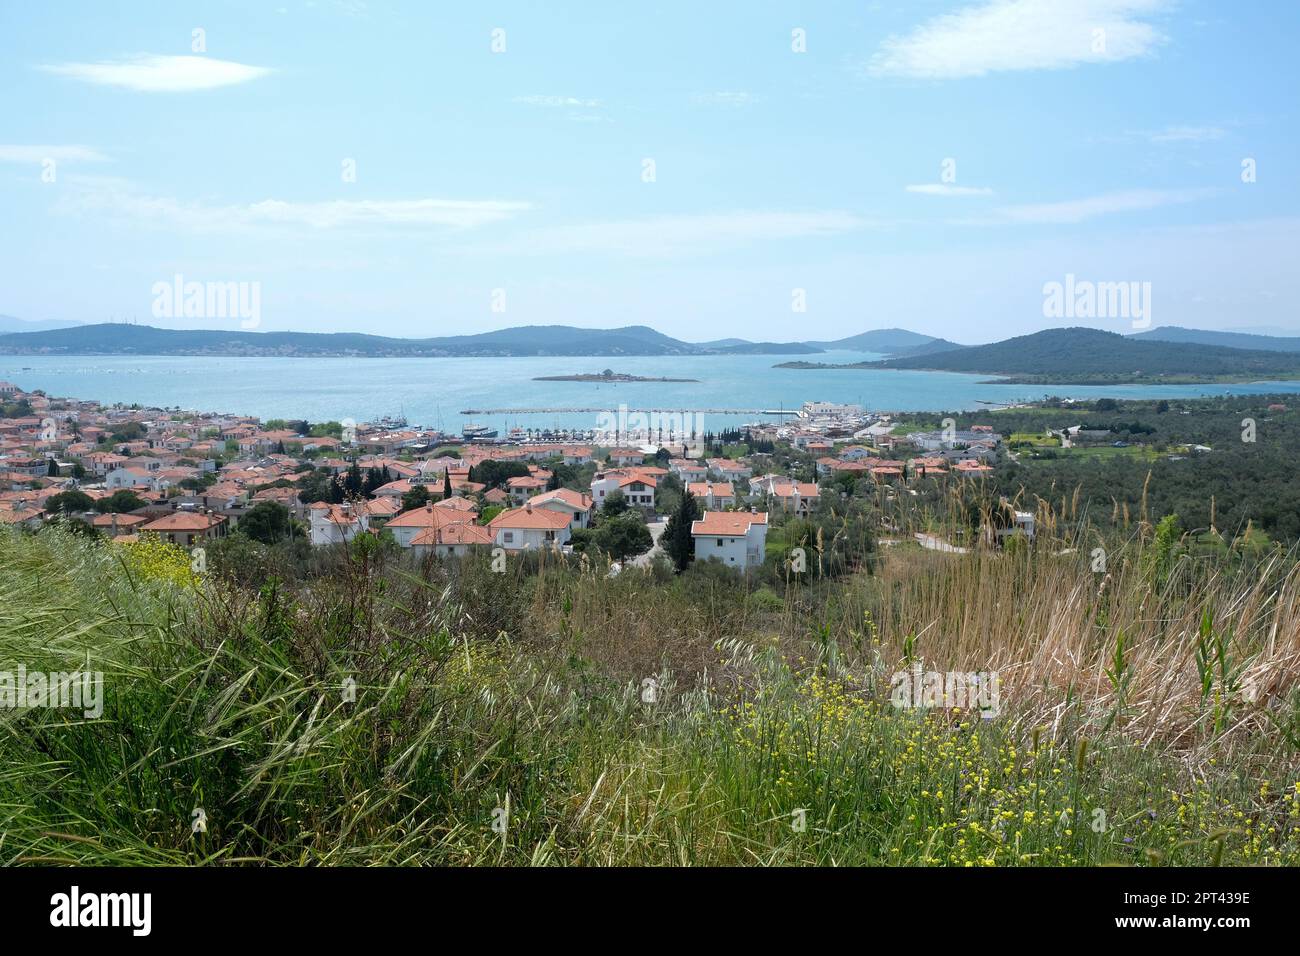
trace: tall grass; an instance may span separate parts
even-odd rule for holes
[[[896,548],[872,575],[791,583],[775,602],[756,597],[724,569],[694,568],[683,576],[534,560],[495,576],[482,561],[414,564],[374,548],[335,553],[331,573],[293,588],[268,579],[257,589],[177,574],[163,559],[133,564],[115,548],[51,531],[0,536],[0,667],[91,668],[105,671],[106,706],[99,720],[49,708],[0,713],[0,860],[97,864],[891,864],[980,865],[1298,862],[1294,689],[1298,627],[1294,559],[1228,572],[1156,552],[1143,538],[1114,548],[1105,575],[1091,572],[1087,550],[1061,555],[1046,547],[952,555]],[[950,710],[899,711],[888,704],[889,675],[907,655],[935,669],[999,670],[1003,713],[992,721]]]

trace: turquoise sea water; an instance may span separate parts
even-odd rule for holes
[[[741,355],[680,357],[350,358],[286,358],[73,356],[69,357],[0,356],[0,378],[28,389],[85,399],[318,421],[352,418],[359,422],[402,414],[413,424],[458,431],[469,419],[501,428],[596,427],[594,412],[512,413],[461,415],[465,409],[594,408],[616,410],[621,403],[633,410],[790,409],[810,400],[859,403],[870,409],[898,411],[951,411],[977,408],[980,401],[1001,403],[1053,395],[1079,397],[1179,397],[1266,392],[1300,393],[1300,382],[1170,386],[1035,386],[986,384],[987,376],[922,371],[777,369],[772,366],[792,356]],[[645,383],[609,384],[531,381],[534,376],[598,372],[605,368],[636,375],[697,378],[699,383]],[[706,427],[711,431],[763,417],[748,413],[736,415],[706,414]],[[880,356],[840,352],[807,357],[815,361],[848,362]]]

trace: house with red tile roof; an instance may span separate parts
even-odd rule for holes
[[[450,508],[435,508],[430,501],[423,506],[406,511],[388,520],[385,526],[399,545],[404,548],[411,547],[414,539],[421,531],[430,528],[438,528],[453,524],[472,522],[473,518],[469,513]]]
[[[432,554],[438,557],[462,556],[476,550],[484,549],[494,545],[494,534],[490,528],[468,523],[459,523],[437,527],[432,527],[421,530],[411,541],[411,548],[418,555]]]
[[[706,461],[709,470],[724,480],[732,482],[750,478],[754,472],[751,466],[742,462],[724,458],[711,458]]]
[[[730,482],[720,482],[702,481],[689,483],[686,487],[687,491],[697,499],[701,508],[706,511],[719,511],[729,507],[733,507],[737,502],[734,487]]]
[[[501,512],[486,525],[493,533],[495,544],[509,551],[550,549],[567,544],[570,538],[571,515],[564,512],[545,508],[533,508],[530,502],[523,507]]]
[[[801,516],[806,516],[820,503],[820,487],[814,482],[800,482],[778,475],[766,475],[750,480],[750,494],[762,496],[773,505]]]
[[[31,530],[36,530],[42,526],[46,513],[43,508],[33,506],[25,501],[16,501],[9,507],[0,507],[0,526],[25,528]]]
[[[92,520],[92,526],[101,532],[108,534],[111,538],[115,538],[122,534],[131,533],[151,520],[150,516],[146,515],[126,513],[97,514]]]
[[[540,494],[531,499],[530,504],[534,509],[543,508],[563,513],[570,516],[571,527],[576,528],[588,527],[594,502],[590,496],[574,490],[561,488]]]
[[[531,475],[525,476],[511,477],[506,484],[506,490],[511,501],[517,505],[521,505],[530,498],[544,491],[547,484],[546,480]]]
[[[155,519],[139,526],[138,532],[154,534],[165,541],[184,547],[188,547],[201,541],[225,536],[228,531],[228,519],[224,516],[205,512],[189,511],[178,511]]]
[[[401,512],[401,500],[389,497],[383,497],[358,502],[356,506],[368,515],[371,529],[378,529],[384,527],[389,520]]]
[[[939,475],[946,475],[948,471],[948,460],[940,456],[919,456],[911,459],[908,463],[912,476],[917,478],[932,477]]]
[[[351,503],[333,504],[322,502],[315,502],[309,508],[310,540],[312,545],[319,546],[347,543],[358,535],[370,531],[370,517],[365,509],[354,507]]]
[[[694,543],[696,560],[716,560],[730,567],[747,570],[761,565],[764,561],[768,517],[766,513],[706,511],[702,518],[692,523],[691,532]]]
[[[654,508],[654,498],[657,480],[647,469],[616,469],[595,474],[591,484],[592,498],[598,507],[602,507],[606,498],[615,491],[621,491],[630,506],[650,510]]]
[[[707,478],[709,469],[707,464],[700,460],[680,458],[675,458],[669,460],[669,469],[684,483],[703,481]]]

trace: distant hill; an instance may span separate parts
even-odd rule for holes
[[[1300,352],[1300,336],[1276,336],[1238,332],[1203,330],[1172,326],[1158,328],[1128,336],[1132,339],[1190,343],[1241,349],[1296,352]]]
[[[824,350],[805,343],[743,342],[738,344],[715,347],[711,350],[721,354],[817,354]]]
[[[965,346],[943,339],[935,339],[922,345],[889,354],[891,359],[916,357],[965,348]]]
[[[172,330],[139,325],[109,323],[40,331],[0,334],[0,354],[85,354],[354,356],[377,357],[394,356],[457,357],[484,356],[578,356],[742,354],[805,354],[819,350],[800,343],[756,343],[738,339],[727,345],[697,345],[672,338],[644,325],[611,329],[590,329],[562,326],[525,326],[469,335],[422,338],[396,338],[354,333],[258,332],[238,330]]]
[[[732,346],[747,345],[752,344],[749,340],[738,338],[726,338],[707,342],[696,343],[700,348],[715,349],[724,348]]]
[[[1184,383],[1300,378],[1300,355],[1287,352],[1238,349],[1192,343],[1144,340],[1090,328],[1065,328],[1047,330],[986,345],[832,367],[808,362],[788,363],[786,367],[809,368],[841,367],[919,369],[1000,375],[1014,383],[1055,384]]]
[[[78,326],[80,323],[61,320],[24,320],[10,315],[0,315],[0,333],[44,331]]]
[[[925,335],[898,328],[889,328],[869,331],[837,340],[827,341],[808,341],[804,343],[817,349],[871,352],[891,355],[923,346],[931,342],[936,341],[935,337]]]

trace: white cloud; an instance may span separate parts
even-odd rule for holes
[[[247,82],[270,74],[271,69],[201,56],[176,56],[140,55],[113,61],[86,63],[47,64],[40,67],[43,71],[98,85],[116,86],[142,92],[186,92],[211,89]]]
[[[108,162],[109,157],[89,147],[78,145],[0,145],[0,162],[30,163],[37,164],[50,159],[61,162]]]
[[[742,91],[716,91],[718,92],[700,93],[695,94],[691,97],[693,102],[700,105],[710,105],[730,107],[741,107],[749,105],[757,101],[757,97],[748,92]]]
[[[318,202],[294,202],[271,199],[245,204],[212,204],[144,194],[121,180],[101,177],[70,177],[69,187],[56,208],[63,213],[102,214],[198,233],[236,232],[281,227],[318,231],[372,228],[435,228],[468,229],[499,222],[532,208],[531,203],[496,200],[458,200],[427,198],[403,200],[337,200]]]
[[[514,102],[532,106],[548,108],[598,108],[602,105],[600,100],[594,99],[559,96],[529,95],[514,97]]]
[[[712,214],[665,215],[632,220],[584,223],[531,230],[495,250],[515,254],[558,254],[611,252],[636,256],[656,257],[698,253],[739,246],[754,242],[833,236],[870,225],[870,221],[844,211],[787,212],[735,211]]]
[[[1203,126],[1171,126],[1161,130],[1147,133],[1148,138],[1152,143],[1205,142],[1220,140],[1226,135],[1226,131],[1219,127]]]
[[[905,36],[889,36],[869,63],[868,70],[872,75],[938,79],[983,76],[991,72],[1066,68],[1089,63],[1115,62],[1148,55],[1166,40],[1162,33],[1140,18],[1166,9],[1168,0],[993,0],[952,13],[933,17]]]
[[[993,195],[993,190],[988,187],[972,187],[941,183],[929,183],[925,184],[907,185],[905,191],[918,194],[953,197],[980,196]]]
[[[1027,204],[1005,207],[996,211],[1007,221],[1029,224],[1075,224],[1109,214],[1147,210],[1169,205],[1191,202],[1213,195],[1211,190],[1134,190],[1115,192],[1079,199],[1051,203]]]

